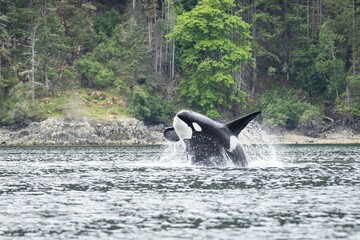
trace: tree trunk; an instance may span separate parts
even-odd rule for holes
[[[35,40],[36,34],[36,30],[37,26],[35,25],[32,30],[31,37],[31,87],[32,85],[31,90],[32,104],[34,104],[35,92],[35,44],[36,38]]]
[[[172,51],[171,66],[171,78],[173,79],[175,75],[175,48],[176,44],[175,40],[172,40]]]
[[[31,100],[32,106],[34,105],[35,93],[35,41],[36,31],[37,25],[36,27],[34,19],[35,17],[35,9],[33,0],[31,0],[29,1],[29,5],[33,10],[31,16],[31,27],[32,25],[31,34],[31,57],[30,61],[31,67],[30,71],[31,83]]]
[[[44,63],[43,67],[44,75],[46,96],[48,96],[49,88],[48,70],[48,61],[47,56],[45,53],[45,57],[43,61]],[[42,16],[44,19],[45,29],[47,26],[47,0],[43,0],[42,3]],[[45,35],[46,37],[46,34]]]
[[[353,0],[352,3],[352,74],[355,75],[356,73],[356,48],[355,43],[356,45],[356,40],[355,35],[356,35],[355,31],[356,27],[355,16],[355,0]]]
[[[257,80],[257,54],[256,47],[254,47],[253,50],[254,65],[253,68],[251,92],[253,95],[255,92]],[[253,20],[253,27],[252,31],[253,39],[257,40],[256,39],[256,24]],[[256,5],[256,0],[254,0],[253,3],[253,11],[252,16],[254,16],[255,15],[257,10]]]
[[[161,30],[160,29],[159,40],[159,72],[162,73],[163,73],[162,67],[163,63],[162,61],[163,59],[163,43],[162,38],[163,34]]]
[[[356,57],[355,50],[356,52],[355,41],[355,30],[356,26],[355,19],[355,0],[352,0],[352,75],[355,76],[356,74]],[[346,96],[347,94],[346,105],[349,106],[350,106],[350,92],[349,85],[349,81],[347,78],[346,83]]]
[[[133,16],[135,16],[136,4],[136,0],[133,0],[132,2],[132,6]]]
[[[2,74],[2,58],[0,53],[0,80],[1,82]],[[2,44],[2,48],[4,49],[4,44]]]
[[[310,28],[310,16],[309,7],[310,9],[309,4],[310,4],[309,1],[311,0],[307,0],[307,11],[306,9],[307,15],[307,36],[309,39],[310,35],[310,30],[309,32]]]
[[[49,86],[48,71],[48,63],[49,62],[45,61],[44,66],[44,74],[45,82],[46,96],[48,96]]]

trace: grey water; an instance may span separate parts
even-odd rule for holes
[[[181,151],[172,146],[96,147],[0,147],[0,239],[360,239],[360,153],[358,145],[280,145],[275,147],[276,159],[269,153],[261,154],[251,160],[249,167],[237,168],[233,166],[217,167],[194,167],[189,164]],[[261,152],[262,147],[254,145],[251,152]]]

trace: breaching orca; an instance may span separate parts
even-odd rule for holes
[[[226,124],[219,123],[201,114],[187,110],[181,110],[174,118],[172,127],[165,129],[164,136],[167,140],[174,142],[180,141],[184,141],[186,145],[186,151],[190,160],[193,165],[212,166],[223,166],[229,158],[235,166],[247,166],[247,161],[239,140],[238,136],[242,130],[246,127],[248,123],[261,113],[260,111],[255,112],[235,120]]]

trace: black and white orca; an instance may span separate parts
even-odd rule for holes
[[[164,137],[168,140],[173,142],[184,141],[186,145],[186,150],[188,157],[193,165],[210,166],[223,166],[230,160],[235,166],[246,166],[248,163],[238,137],[240,133],[248,124],[252,120],[262,112],[258,111],[237,119],[226,124],[219,123],[201,114],[187,110],[182,110],[174,116],[173,127],[166,128],[164,132]]]

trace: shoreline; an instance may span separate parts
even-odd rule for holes
[[[326,145],[327,144],[331,145],[352,144],[360,144],[360,136],[359,134],[353,135],[345,135],[349,131],[345,131],[341,133],[335,133],[329,134],[325,137],[318,137],[316,138],[298,134],[290,132],[287,132],[280,135],[270,134],[269,134],[274,140],[275,138],[275,144],[305,144],[317,144],[321,145],[322,144]]]
[[[146,127],[143,122],[133,118],[94,119],[88,118],[64,119],[50,118],[40,122],[33,122],[29,126],[15,130],[0,128],[0,146],[103,146],[119,146],[142,145],[163,145],[167,142],[162,135],[166,125],[161,124],[157,126]],[[333,126],[328,130],[320,133],[313,129],[308,133],[297,129],[290,131],[283,128],[272,127],[256,123],[243,133],[245,136],[246,144],[330,144],[336,145],[341,144],[360,144],[360,134],[356,133],[348,127],[340,126]],[[240,134],[240,141],[244,142],[243,136]],[[315,133],[316,137],[308,136]]]
[[[333,145],[350,144],[360,144],[360,134],[354,132],[351,128],[343,126],[332,126],[329,130],[325,131],[319,131],[316,128],[312,129],[308,129],[308,131],[299,128],[292,130],[287,130],[283,128],[275,127],[267,127],[262,131],[265,132],[265,143],[276,144],[284,144],[282,145],[291,144],[300,144],[304,145],[309,144],[325,144]],[[253,143],[261,141],[255,138]],[[264,143],[264,136],[262,136],[262,140]]]

